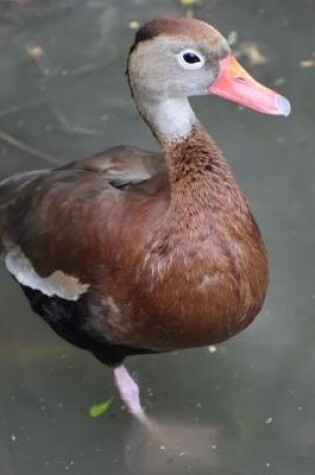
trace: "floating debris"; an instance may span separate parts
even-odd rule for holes
[[[273,83],[273,85],[277,87],[283,85],[285,82],[285,78],[283,77],[278,77],[280,78],[276,78]]]
[[[310,58],[312,59],[307,59],[303,60],[300,62],[300,66],[304,68],[310,68],[315,67],[315,59],[314,59]]]
[[[90,417],[95,418],[99,417],[107,411],[111,405],[114,399],[115,398],[110,398],[110,399],[100,404],[94,405],[90,407],[89,412]]]
[[[46,55],[44,49],[40,46],[36,44],[32,43],[31,43],[27,45],[26,44],[25,50],[28,55],[37,65],[39,69],[44,76],[51,76],[57,73],[58,71],[57,69],[53,67]]]
[[[208,348],[209,352],[212,354],[217,352],[217,348],[216,345],[210,345]]]
[[[37,45],[28,45],[26,49],[27,53],[34,59],[38,60],[39,59],[44,55],[44,51],[42,47]]]
[[[245,56],[250,64],[251,65],[255,66],[257,65],[261,65],[267,63],[267,58],[262,52],[259,48],[258,45],[252,42],[243,42],[239,44],[239,45],[236,52],[235,53],[237,57],[241,57]]]
[[[236,44],[238,40],[239,35],[237,31],[233,30],[228,34],[227,39],[227,41],[230,46],[232,46]]]
[[[273,422],[273,418],[271,417],[270,417],[265,420],[265,424],[268,425],[272,423]]]
[[[149,389],[148,387],[147,392],[148,397],[153,397],[154,395],[154,393],[150,387]]]
[[[195,15],[194,12],[193,8],[190,8],[186,10],[185,17],[188,18],[194,18]]]
[[[198,4],[198,0],[180,0],[181,5],[185,6],[183,7],[189,7],[187,8],[195,6]]]
[[[140,25],[138,21],[134,20],[132,20],[131,22],[130,20],[128,27],[129,25],[129,28],[133,30],[137,30],[138,29]]]

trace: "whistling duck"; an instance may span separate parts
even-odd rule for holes
[[[199,122],[189,104],[188,96],[216,94],[263,113],[288,116],[291,106],[286,99],[256,82],[240,65],[231,53],[228,43],[216,29],[199,19],[153,19],[138,30],[128,58],[127,79],[138,111],[160,143],[163,153],[152,153],[133,147],[117,147],[91,158],[81,160],[54,170],[37,171],[15,175],[0,184],[0,220],[2,257],[8,270],[22,288],[32,307],[58,334],[76,346],[89,350],[102,362],[114,368],[115,381],[122,399],[131,412],[139,416],[143,415],[137,386],[123,365],[125,356],[208,345],[226,340],[246,327],[254,318],[262,307],[268,283],[268,263],[263,241],[248,204],[221,152]]]

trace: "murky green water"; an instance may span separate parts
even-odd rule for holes
[[[79,475],[166,474],[260,475],[264,474],[313,475],[315,471],[315,319],[315,271],[314,248],[315,229],[314,90],[314,0],[268,0],[205,0],[195,11],[196,15],[214,24],[235,42],[234,49],[241,54],[243,62],[256,77],[292,99],[293,113],[289,119],[261,116],[215,98],[198,98],[193,101],[198,114],[227,155],[240,182],[248,195],[267,242],[272,266],[272,281],[265,307],[257,321],[243,334],[213,350],[203,349],[162,356],[149,356],[130,359],[127,365],[137,373],[148,412],[155,424],[153,431],[142,427],[122,410],[117,397],[107,413],[94,420],[87,414],[90,405],[104,401],[115,394],[111,371],[83,352],[67,345],[30,311],[22,293],[1,268],[0,331],[0,475],[58,475],[69,472]],[[133,108],[124,75],[125,58],[134,33],[128,26],[130,21],[143,21],[154,16],[185,13],[178,1],[112,0],[7,0],[0,3],[0,177],[20,171],[44,167],[55,161],[65,162],[123,143],[136,144],[148,148],[156,145]]]

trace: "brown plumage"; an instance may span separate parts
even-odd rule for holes
[[[154,20],[139,31],[130,57],[128,74],[139,112],[148,123],[162,144],[164,155],[148,152],[132,147],[118,147],[98,156],[76,162],[59,169],[23,174],[3,182],[0,188],[0,214],[2,253],[9,270],[21,285],[33,307],[58,333],[71,342],[89,350],[108,365],[119,366],[126,355],[154,351],[161,351],[205,345],[225,340],[245,328],[259,312],[264,300],[268,283],[268,265],[264,244],[247,202],[220,151],[189,109],[188,101],[178,101],[177,97],[200,93],[205,84],[215,84],[228,47],[225,41],[214,28],[195,20]],[[163,71],[165,56],[161,59],[165,100],[158,102],[161,92],[155,90],[155,83],[162,80],[150,76],[151,62],[157,69],[160,47],[167,52],[173,48],[180,65],[188,59],[189,87],[185,71],[178,69],[178,77],[172,86],[174,71],[181,66],[169,59],[170,73]],[[200,63],[203,54],[206,72],[198,73],[189,63]],[[148,65],[148,74],[141,72],[142,63]],[[177,106],[182,114],[174,115]]]
[[[150,21],[145,24],[137,31],[134,42],[129,53],[132,53],[138,44],[141,44],[146,41],[151,40],[159,36],[173,37],[179,37],[183,39],[189,39],[193,38],[198,40],[207,43],[211,34],[212,49],[212,53],[220,55],[224,49],[227,53],[228,48],[221,34],[213,27],[197,19],[177,18],[158,18]]]

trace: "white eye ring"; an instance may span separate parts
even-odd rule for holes
[[[205,60],[203,56],[198,52],[192,49],[186,49],[177,54],[176,56],[177,60],[181,66],[185,69],[192,70],[194,70],[202,68],[205,62]],[[190,57],[191,61],[192,62],[190,62],[186,60]]]

